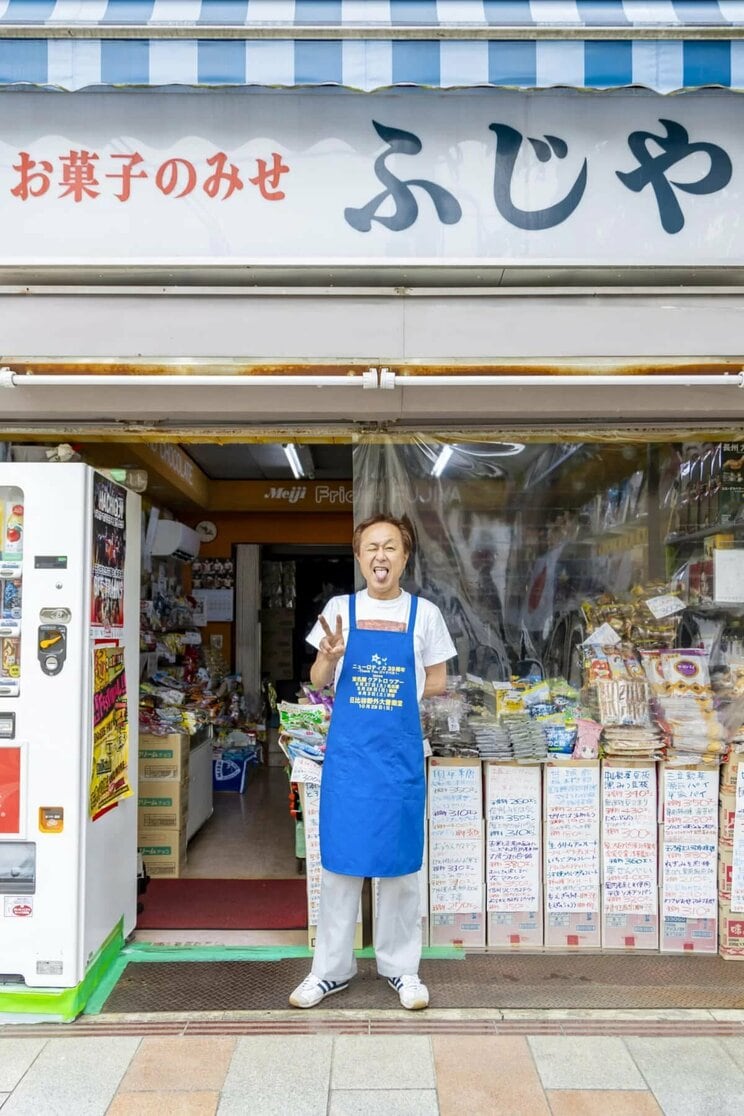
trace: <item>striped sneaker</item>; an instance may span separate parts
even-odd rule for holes
[[[388,978],[388,984],[398,993],[402,1007],[408,1010],[421,1010],[427,1008],[429,1004],[429,993],[426,985],[422,983],[417,974]]]
[[[289,1002],[291,1006],[304,1009],[314,1007],[328,996],[348,988],[349,981],[339,982],[319,979],[313,974],[309,974],[289,996]]]

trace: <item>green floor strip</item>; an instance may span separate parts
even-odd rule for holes
[[[105,1004],[128,965],[134,963],[168,962],[173,963],[243,961],[265,962],[313,956],[312,952],[307,946],[261,946],[245,947],[235,946],[169,945],[141,942],[135,942],[125,946],[88,999],[84,1014],[93,1015],[100,1014]],[[450,947],[424,947],[422,957],[427,960],[438,959],[464,959],[465,954],[462,949]],[[371,946],[355,952],[358,958],[373,958],[375,953]]]
[[[73,988],[62,989],[44,988],[30,988],[25,985],[4,987],[0,992],[0,1023],[4,1014],[16,1014],[49,1016],[65,1021],[71,1021],[82,1012],[99,987],[117,974],[109,988],[113,988],[120,974],[119,965],[123,943],[123,921],[120,921],[100,948],[90,965],[83,981]]]

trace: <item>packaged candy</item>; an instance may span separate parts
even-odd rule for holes
[[[709,686],[710,680],[708,665],[708,654],[705,650],[698,648],[694,649],[676,649],[660,652],[660,658],[665,680],[680,690],[689,689],[696,689]]]

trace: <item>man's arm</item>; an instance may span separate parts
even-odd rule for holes
[[[319,650],[313,663],[310,669],[310,681],[313,689],[320,690],[328,686],[334,681],[336,664],[339,658],[333,658]]]
[[[321,641],[316,658],[310,669],[310,680],[314,690],[322,689],[334,682],[336,666],[339,660],[344,655],[345,645],[342,630],[342,617],[337,615],[335,630],[331,629],[325,617],[321,615],[319,621],[325,634]]]
[[[424,698],[440,695],[446,691],[446,670],[447,666],[446,661],[440,663],[434,664],[425,668],[426,674],[425,685],[423,693]]]

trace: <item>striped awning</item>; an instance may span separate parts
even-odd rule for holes
[[[363,91],[401,86],[435,88],[502,87],[527,89],[563,86],[592,89],[609,89],[636,85],[664,93],[713,86],[744,90],[744,0],[349,0],[0,0],[0,87],[38,86],[68,90],[177,86],[290,88],[333,85]]]

